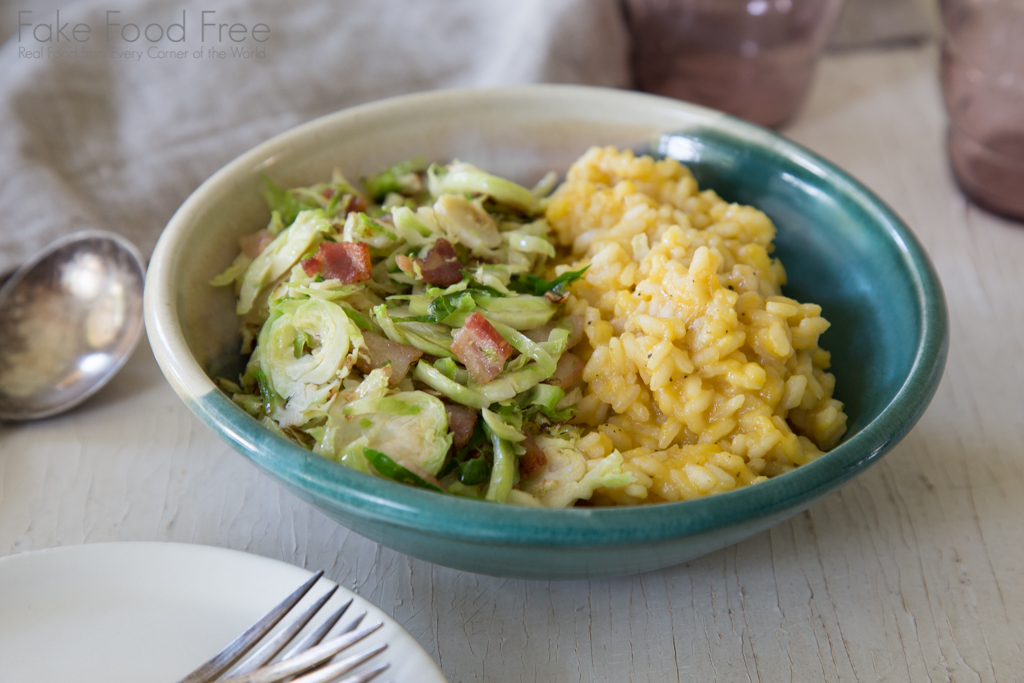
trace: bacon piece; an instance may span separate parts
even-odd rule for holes
[[[455,448],[461,448],[467,444],[472,436],[474,428],[478,418],[478,411],[463,405],[445,402],[444,406],[447,414],[449,431],[453,434],[453,444]]]
[[[325,242],[320,244],[318,251],[314,256],[303,260],[301,264],[306,274],[311,277],[320,272],[326,279],[339,279],[344,285],[371,279],[372,267],[368,245],[360,242]]]
[[[329,200],[336,194],[336,190],[333,188],[326,188],[320,193],[324,198]]]
[[[462,327],[453,335],[452,352],[464,365],[478,384],[483,384],[490,381],[500,374],[506,361],[512,354],[513,348],[481,314],[477,312],[469,316]]]
[[[390,363],[389,385],[394,386],[404,379],[412,365],[423,355],[422,351],[413,347],[395,342],[374,333],[363,331],[363,339],[366,347],[365,354],[361,353],[356,364],[357,368],[365,374]]]
[[[528,479],[547,465],[547,459],[542,449],[538,446],[533,437],[528,435],[522,443],[526,449],[526,453],[518,460],[520,478],[524,480]]]
[[[300,265],[302,266],[307,276],[312,277],[321,271],[322,263],[315,256],[302,260]]]
[[[443,238],[439,238],[428,252],[425,258],[414,260],[419,264],[423,281],[429,284],[446,287],[456,284],[462,280],[463,276],[461,272],[463,265],[458,259],[452,244]]]
[[[344,284],[350,284],[371,279],[371,262],[368,244],[360,242],[323,242],[314,258],[322,264],[320,271],[326,279],[338,279]],[[308,266],[304,263],[303,267],[307,274],[311,274],[312,265]]]
[[[251,258],[255,258],[274,240],[274,236],[267,229],[262,229],[255,233],[241,236],[238,241],[242,251]]]
[[[368,206],[367,201],[361,197],[353,195],[346,207],[346,212],[364,212]]]
[[[546,382],[562,389],[567,390],[579,382],[582,378],[585,365],[582,360],[570,352],[565,352],[559,359],[555,371],[552,375]]]

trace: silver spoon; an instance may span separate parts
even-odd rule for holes
[[[76,406],[104,386],[126,362],[140,339],[143,328],[142,298],[145,268],[141,254],[130,242],[115,234],[102,231],[82,231],[57,240],[18,269],[0,287],[0,420],[31,420],[55,415]]]

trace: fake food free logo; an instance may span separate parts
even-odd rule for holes
[[[170,60],[226,59],[230,58],[261,59],[266,56],[265,44],[271,37],[271,27],[262,22],[222,21],[216,10],[204,10],[190,15],[186,10],[166,22],[133,20],[118,10],[105,11],[105,24],[96,26],[88,22],[67,21],[58,9],[53,17],[38,19],[32,10],[19,10],[18,15],[19,59],[40,59],[107,58],[140,61],[144,58]]]

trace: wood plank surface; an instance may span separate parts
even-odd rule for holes
[[[951,309],[951,348],[946,375],[930,408],[914,431],[876,467],[805,513],[734,547],[668,570],[613,580],[547,583],[497,579],[446,569],[393,552],[349,532],[260,474],[194,418],[165,383],[145,342],[119,377],[87,405],[70,415],[29,425],[0,425],[0,556],[56,546],[105,541],[174,541],[224,546],[325,570],[328,576],[381,606],[418,638],[452,681],[894,681],[1024,681],[1024,332],[1024,225],[993,217],[966,202],[951,179],[944,148],[945,119],[938,87],[936,49],[927,47],[832,55],[823,63],[808,105],[786,134],[844,167],[883,197],[917,232],[940,272]]]

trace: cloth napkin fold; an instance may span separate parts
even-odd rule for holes
[[[352,105],[399,94],[439,88],[547,82],[629,87],[629,41],[616,0],[357,0],[285,3],[266,0],[216,2],[127,0],[115,4],[85,0],[56,10],[5,7],[4,26],[12,34],[0,49],[0,274],[13,268],[50,241],[78,229],[99,228],[121,233],[149,254],[168,219],[185,198],[215,170],[250,147],[301,122]]]

